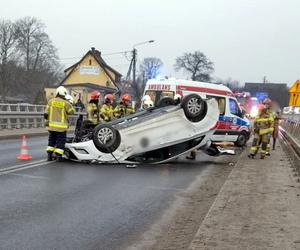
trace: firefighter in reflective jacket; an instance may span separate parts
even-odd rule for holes
[[[135,109],[131,106],[131,96],[127,94],[125,94],[121,96],[121,99],[119,105],[116,106],[114,110],[114,117],[119,118],[124,117],[128,115],[133,114],[135,113]]]
[[[48,157],[48,161],[53,161],[53,152],[55,157],[58,161],[62,161],[62,156],[64,152],[66,137],[66,132],[69,126],[68,121],[68,117],[70,114],[74,114],[75,111],[73,107],[70,102],[66,100],[67,91],[62,85],[56,89],[56,97],[50,100],[49,101],[46,107],[44,115],[45,121],[47,123],[49,134],[47,151]]]
[[[271,135],[274,129],[273,120],[273,119],[268,113],[264,105],[260,105],[258,109],[259,109],[259,113],[257,117],[255,118],[253,126],[254,130],[254,137],[252,145],[250,149],[250,154],[247,156],[250,158],[254,158],[254,157],[257,153],[259,149],[260,143],[261,145],[261,159],[264,159],[267,152],[267,145],[269,141],[270,133]]]
[[[99,123],[100,121],[100,110],[98,105],[100,96],[100,93],[97,91],[93,91],[91,94],[89,103],[87,107],[87,119],[90,121],[95,125]]]
[[[100,112],[100,116],[105,122],[109,122],[109,121],[113,120],[114,116],[114,110],[113,105],[112,105],[114,100],[114,96],[111,94],[106,94],[104,98],[104,103],[101,108]]]
[[[274,116],[272,108],[272,102],[270,98],[265,98],[263,102],[264,105],[266,109],[266,111],[270,117],[270,118],[274,120],[275,117]],[[272,135],[272,133],[268,134],[268,142],[266,151],[266,155],[269,156],[270,154],[270,142]]]

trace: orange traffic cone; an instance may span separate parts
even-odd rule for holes
[[[19,160],[30,160],[33,158],[29,155],[27,147],[26,137],[25,134],[22,138],[22,144],[20,154],[17,158]]]

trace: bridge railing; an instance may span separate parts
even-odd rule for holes
[[[300,146],[300,114],[286,114],[282,117],[285,118],[281,121],[280,125]]]
[[[45,105],[17,104],[6,104],[0,103],[0,130],[7,129],[33,128],[45,127],[43,114],[44,116]],[[76,112],[76,114],[69,117],[69,121],[71,126],[77,125],[76,124],[77,119],[80,114],[86,116],[86,113],[82,112]]]

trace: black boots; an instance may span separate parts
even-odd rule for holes
[[[47,152],[47,161],[52,161],[53,159],[53,152]]]
[[[47,161],[51,161],[55,160],[59,162],[62,162],[63,160],[62,155],[60,154],[54,154],[53,156],[53,152],[47,152]]]
[[[63,160],[62,155],[60,154],[56,154],[56,161],[58,162],[62,162]]]
[[[255,155],[256,154],[248,154],[248,157],[254,159]]]

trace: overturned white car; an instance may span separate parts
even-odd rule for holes
[[[163,98],[158,105],[158,106],[145,111],[139,112],[133,115],[107,123],[98,125],[93,129],[89,138],[85,137],[84,141],[78,142],[66,143],[66,154],[69,159],[83,161],[92,161],[102,163],[162,163],[173,159],[194,149],[206,149],[210,147],[210,139],[219,116],[219,111],[217,103],[214,99],[202,100],[200,96],[196,94],[192,94],[185,97],[180,104],[176,105],[172,98]]]

